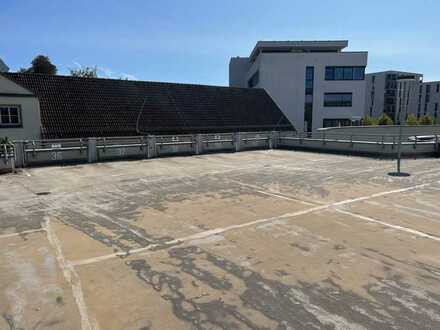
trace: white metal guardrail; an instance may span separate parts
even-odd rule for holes
[[[433,135],[428,140],[425,135],[422,140],[422,138],[412,135],[385,135],[363,134],[339,134],[322,132],[310,133],[286,132],[281,132],[279,136],[279,145],[285,147],[323,151],[359,154],[366,154],[386,156],[395,156],[400,144],[402,155],[408,156],[412,156],[434,154],[438,154],[440,137],[439,135]]]
[[[323,132],[309,133],[302,133],[287,131],[279,131],[267,132],[247,132],[208,134],[162,135],[76,139],[21,141],[14,142],[14,154],[7,156],[10,163],[11,156],[15,161],[15,166],[22,167],[39,165],[62,164],[71,162],[80,163],[135,158],[151,158],[169,155],[190,154],[199,154],[223,151],[240,151],[254,149],[290,148],[354,154],[358,153],[392,157],[396,156],[399,143],[399,137],[395,135],[349,134],[336,134]],[[406,135],[402,135],[399,151],[405,156],[413,156],[439,153],[439,136],[434,134],[430,140],[426,135],[422,138]],[[0,158],[5,162],[6,157]]]

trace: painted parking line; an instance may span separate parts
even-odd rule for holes
[[[44,228],[40,228],[38,229],[28,230],[20,232],[8,234],[0,235],[0,239],[8,238],[12,237],[21,236],[25,235],[39,232],[43,232],[47,230]]]
[[[439,183],[440,181],[422,184],[394,190],[382,192],[360,197],[318,206],[303,210],[272,217],[260,219],[240,224],[222,227],[171,240],[170,241],[158,244],[152,244],[142,248],[132,249],[125,252],[119,252],[102,256],[80,260],[72,262],[72,265],[77,266],[95,263],[118,257],[124,257],[135,254],[141,254],[145,252],[161,250],[167,249],[184,243],[191,240],[201,239],[220,234],[233,230],[240,229],[265,223],[273,222],[281,220],[288,220],[292,218],[332,208],[337,209],[341,206],[350,204],[383,196],[410,191],[426,187],[435,183]],[[437,241],[440,241],[437,237],[413,230],[411,233],[416,233],[420,236]],[[405,228],[410,232],[411,228]],[[378,220],[371,219],[375,221],[380,221]]]
[[[406,227],[402,226],[396,225],[391,224],[374,218],[365,216],[355,213],[344,210],[338,208],[334,208],[335,211],[339,213],[363,220],[369,222],[375,223],[390,228],[408,233],[423,238],[431,239],[432,240],[439,241],[440,243],[440,237],[430,234],[426,233]]]

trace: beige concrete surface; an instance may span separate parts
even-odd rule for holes
[[[0,329],[334,329],[440,329],[440,161],[436,159],[404,160],[403,167],[410,177],[391,177],[386,174],[394,169],[395,163],[388,160],[277,150],[154,159],[138,161],[27,169],[20,173],[0,176]]]

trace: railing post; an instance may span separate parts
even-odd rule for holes
[[[439,137],[436,133],[435,138],[435,152],[438,153],[439,151]]]
[[[279,131],[272,131],[270,135],[269,146],[270,149],[276,149],[278,148],[279,140]]]
[[[202,153],[203,153],[202,135],[203,134],[196,134],[195,137],[195,154],[198,155]]]
[[[147,157],[149,158],[153,158],[157,156],[157,152],[156,137],[155,135],[151,135],[147,137],[148,141],[148,150]]]
[[[16,164],[17,167],[22,168],[26,167],[26,159],[25,146],[25,142],[21,141],[17,141],[19,142],[14,142],[14,152],[15,156]]]
[[[241,134],[240,132],[236,132],[234,135],[235,147],[235,151],[238,152],[241,150]]]
[[[87,143],[88,143],[87,147],[88,153],[88,162],[90,163],[94,163],[98,160],[97,153],[97,139],[92,137],[93,138],[88,138]]]

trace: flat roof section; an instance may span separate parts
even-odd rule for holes
[[[0,176],[0,286],[0,329],[64,328],[69,329],[349,329],[440,329],[440,205],[440,159],[404,160],[402,167],[412,175],[406,178],[391,177],[386,174],[395,170],[395,161],[314,153],[273,150],[169,158],[84,165],[34,168],[15,174]]]
[[[327,41],[258,41],[250,55],[250,60],[253,61],[258,56],[260,52],[269,51],[289,52],[300,51],[340,51],[348,46],[348,40],[329,40]]]

